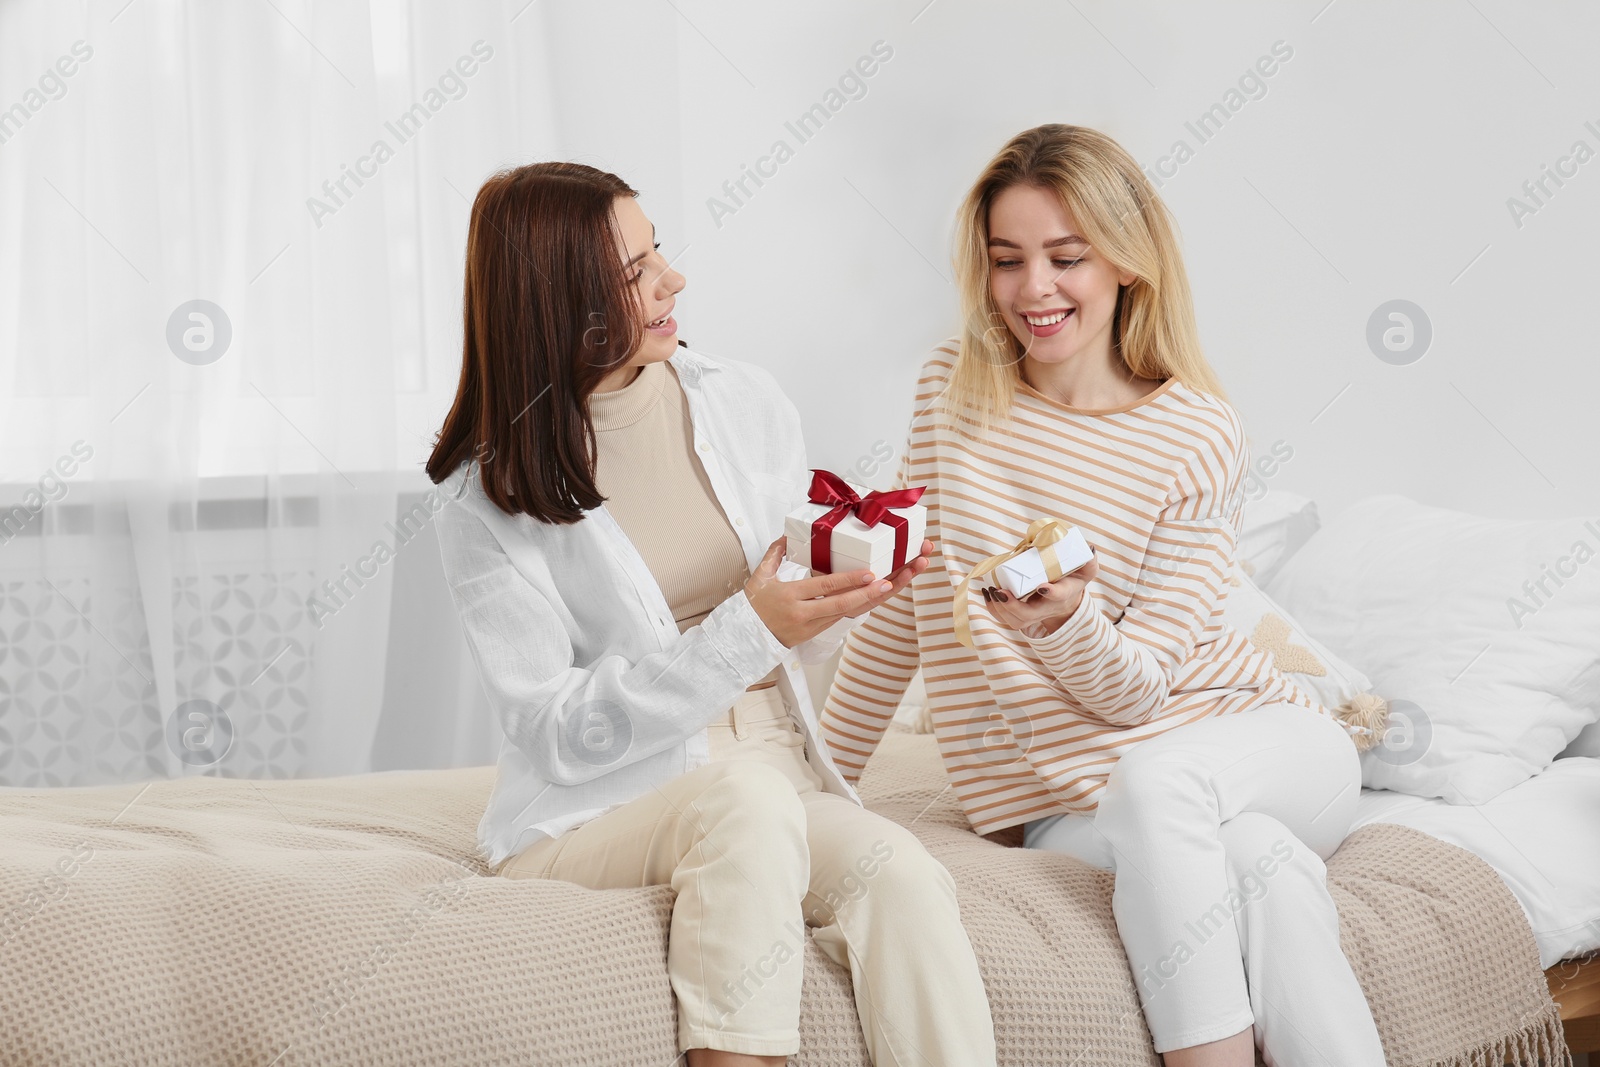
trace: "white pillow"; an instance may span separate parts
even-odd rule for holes
[[[1320,524],[1316,505],[1308,498],[1282,490],[1270,490],[1258,499],[1248,499],[1244,505],[1236,556],[1244,572],[1261,588],[1268,586],[1285,561],[1315,533]]]
[[[1267,591],[1333,651],[1362,666],[1390,705],[1385,741],[1363,755],[1364,785],[1478,805],[1544,769],[1600,712],[1600,564],[1591,560],[1600,544],[1600,521],[1577,519],[1525,521],[1490,519],[1428,506],[1392,493],[1363,500],[1334,517],[1286,562]],[[1546,567],[1567,570],[1558,588]]]
[[[1587,725],[1570,744],[1560,754],[1557,758],[1580,757],[1600,758],[1600,720]]]
[[[1242,572],[1242,560],[1230,580],[1230,588],[1223,609],[1224,621],[1259,649],[1270,654],[1278,671],[1320,704],[1337,714],[1357,738],[1357,748],[1364,750],[1377,741],[1385,702],[1372,694],[1372,684],[1365,674],[1330,651]]]

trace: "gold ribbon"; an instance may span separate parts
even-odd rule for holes
[[[954,626],[957,639],[966,647],[973,648],[968,618],[968,599],[970,582],[985,576],[1002,564],[1031,549],[1038,549],[1048,579],[1053,582],[1064,576],[1056,546],[1071,531],[1071,526],[1059,519],[1047,518],[1032,522],[1024,536],[1013,549],[989,557],[981,562],[959,585],[954,600]]]

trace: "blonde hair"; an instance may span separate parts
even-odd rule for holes
[[[1014,136],[984,169],[963,202],[956,226],[954,263],[963,319],[957,361],[945,390],[946,410],[984,428],[1008,416],[1013,394],[1020,381],[1024,351],[992,300],[989,283],[988,215],[995,198],[1010,186],[1029,185],[1055,192],[1071,216],[1080,235],[1117,270],[1134,273],[1135,281],[1119,289],[1113,320],[1113,348],[1133,375],[1145,378],[1174,377],[1193,388],[1226,400],[1216,374],[1201,351],[1190,292],[1172,217],[1133,158],[1114,139],[1087,127],[1048,123]]]

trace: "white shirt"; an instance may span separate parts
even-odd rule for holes
[[[603,504],[572,525],[552,524],[500,511],[483,493],[477,464],[469,461],[439,484],[450,503],[435,518],[444,567],[485,691],[504,731],[494,789],[478,829],[478,850],[492,869],[545,835],[554,837],[710,761],[707,725],[722,719],[745,690],[780,665],[779,689],[803,720],[808,760],[828,791],[861,803],[827,749],[801,665],[830,657],[856,620],[844,618],[813,639],[788,650],[768,630],[741,589],[681,635],[659,586],[627,536]],[[782,530],[784,515],[804,500],[810,479],[797,411],[768,372],[751,364],[707,357],[680,346],[671,359],[687,398],[696,454],[753,570]],[[809,568],[786,558],[778,571],[783,581],[807,576]]]

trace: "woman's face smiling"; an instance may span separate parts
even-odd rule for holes
[[[1112,321],[1119,287],[1135,280],[1132,272],[1120,272],[1090,248],[1059,198],[1050,190],[1030,185],[1014,185],[1000,192],[991,203],[988,220],[989,283],[992,300],[1028,357],[1043,363],[1062,363],[1085,356],[1089,362],[1111,362]]]
[[[677,294],[685,287],[686,279],[666,263],[654,238],[654,228],[633,197],[621,196],[615,199],[614,210],[622,246],[620,254],[628,280],[633,286],[646,326],[641,344],[628,366],[639,366],[671,358],[677,346],[677,325],[672,316]]]

